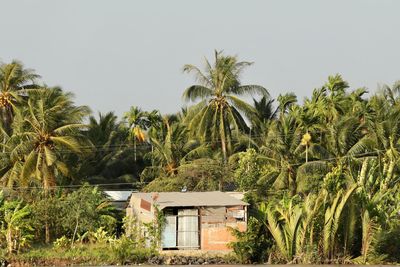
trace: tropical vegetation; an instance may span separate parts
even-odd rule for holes
[[[237,190],[245,193],[245,200],[251,204],[248,228],[244,233],[232,229],[238,240],[230,245],[241,263],[353,263],[372,264],[400,262],[400,164],[400,81],[391,86],[385,85],[370,93],[366,88],[352,88],[339,73],[328,77],[326,82],[300,102],[292,91],[272,98],[273,91],[256,84],[242,84],[241,79],[251,62],[239,61],[238,57],[215,51],[213,61],[204,61],[204,66],[185,65],[182,72],[195,74],[194,84],[181,91],[187,105],[175,114],[161,114],[158,110],[146,111],[134,105],[120,118],[112,112],[93,115],[88,106],[75,105],[72,94],[58,87],[47,87],[36,72],[17,61],[0,64],[0,138],[1,142],[0,165],[0,249],[5,257],[40,257],[32,254],[49,255],[47,251],[61,251],[65,255],[77,255],[86,249],[84,244],[105,251],[102,256],[112,258],[108,263],[142,262],[155,252],[144,248],[142,238],[124,233],[122,216],[102,193],[103,189],[131,189],[147,191],[180,191]]]

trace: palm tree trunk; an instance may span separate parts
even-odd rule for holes
[[[8,135],[11,135],[12,130],[11,126],[13,119],[13,112],[11,107],[10,106],[6,106],[5,108],[5,112],[4,121],[3,121],[5,129]]]
[[[50,238],[51,240],[50,234],[49,219],[49,215],[47,210],[46,208],[45,221],[45,243],[48,244],[50,243]],[[49,197],[48,196],[48,189],[45,189],[45,198]]]
[[[220,132],[221,146],[223,157],[223,163],[225,164],[227,161],[227,157],[226,140],[225,129],[223,116],[223,112],[221,109],[220,114]]]
[[[47,210],[46,208],[45,221],[45,243],[48,244],[50,243],[51,236],[50,235],[49,218],[49,215]],[[44,193],[46,200],[49,196],[49,190],[50,186],[48,178],[44,178],[43,176],[43,183]]]
[[[223,157],[223,164],[225,168],[227,161],[227,157],[226,140],[225,129],[222,109],[220,112],[220,130],[221,146]],[[222,176],[219,182],[219,190],[222,191],[223,191],[223,181]]]
[[[308,163],[308,143],[305,148],[306,158],[306,163]]]
[[[136,162],[137,161],[136,150],[136,143],[135,136],[133,140],[134,144],[134,161]]]

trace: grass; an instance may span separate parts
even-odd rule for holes
[[[6,257],[9,262],[17,262],[32,265],[64,265],[68,264],[103,265],[110,265],[132,263],[141,263],[147,260],[152,255],[151,251],[144,249],[123,248],[130,251],[128,257],[120,258],[119,253],[117,253],[116,246],[108,244],[78,244],[71,248],[56,248],[52,245],[38,245],[33,247],[28,251],[18,254]],[[139,258],[141,262],[137,262]]]

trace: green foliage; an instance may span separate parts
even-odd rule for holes
[[[177,168],[177,174],[170,176],[161,176],[155,179],[144,188],[144,190],[149,192],[166,191],[179,191],[185,187],[190,191],[214,191],[219,189],[222,184],[223,187],[226,185],[232,184],[232,169],[230,165],[226,165],[217,160],[211,159],[199,159],[184,163]]]
[[[135,216],[126,216],[123,220],[123,228],[125,232],[119,239],[115,239],[111,244],[113,257],[118,264],[138,264],[147,261],[152,255],[156,254],[156,250],[161,238],[161,230],[164,222],[164,218],[161,212],[157,212],[158,216],[156,222],[147,224],[144,225],[137,221]],[[148,236],[143,236],[143,227],[147,228]],[[146,247],[148,243],[150,243],[150,247]]]
[[[268,256],[268,251],[271,247],[272,243],[270,237],[266,231],[262,222],[258,221],[255,217],[250,217],[248,221],[247,227],[246,231],[243,232],[231,227],[232,234],[236,237],[236,241],[229,244],[233,250],[240,263],[246,264],[253,263],[261,263],[266,261]]]
[[[71,264],[80,265],[108,265],[117,263],[114,258],[112,249],[109,245],[95,244],[78,244],[72,248],[68,247],[37,246],[26,252],[8,258],[9,261],[18,262],[24,262],[30,265],[48,265],[55,266]]]
[[[84,233],[90,231],[94,231],[102,226],[109,231],[112,232],[115,227],[116,220],[112,215],[113,208],[108,201],[96,187],[84,186],[69,194],[63,199],[62,214],[63,221],[62,219],[61,225],[66,233],[68,233],[72,238],[72,243],[77,233]]]
[[[108,232],[104,230],[104,227],[101,227],[96,230],[97,231],[91,232],[93,231],[88,232],[88,236],[89,242],[94,243],[101,243],[99,244],[111,243],[114,241],[114,237],[110,236]]]
[[[46,223],[51,230],[52,236],[59,237],[65,236],[71,239],[72,244],[76,238],[89,239],[88,235],[95,233],[101,229],[109,233],[114,233],[118,217],[115,209],[108,200],[98,188],[85,185],[71,192],[67,191],[59,191],[49,195],[42,191],[37,191],[34,197],[30,196],[28,197],[32,203],[32,219],[33,227],[40,232],[36,235],[42,238],[42,234],[45,230]]]
[[[56,239],[53,243],[55,248],[66,248],[70,246],[71,242],[71,240],[65,236],[63,236],[61,237]]]
[[[258,181],[262,175],[262,166],[258,160],[258,156],[257,152],[253,149],[247,149],[246,152],[239,153],[239,157],[238,168],[234,171],[235,182],[237,185],[239,190],[246,191],[254,189],[258,187]]]
[[[291,262],[300,249],[300,229],[302,214],[301,205],[294,203],[295,199],[285,200],[285,199],[277,205],[261,206],[260,211],[266,214],[267,226],[276,243],[277,248],[279,252],[278,258],[283,258],[286,262]]]
[[[231,140],[234,136],[238,137],[240,132],[248,128],[242,116],[244,113],[248,119],[255,117],[256,111],[253,107],[237,97],[242,95],[257,94],[264,96],[268,96],[268,91],[261,86],[255,85],[241,85],[240,80],[240,75],[244,68],[251,65],[252,63],[238,61],[237,57],[231,56],[226,56],[221,52],[215,51],[215,61],[213,65],[207,60],[205,66],[205,70],[203,73],[198,67],[188,64],[183,67],[184,72],[194,73],[196,79],[200,84],[193,85],[186,89],[183,94],[183,98],[188,101],[194,101],[201,100],[193,110],[188,114],[187,119],[188,124],[191,131],[204,140],[210,140],[215,144],[219,144],[221,147],[222,156],[225,162],[232,151],[232,145]]]
[[[400,256],[399,252],[400,242],[400,226],[396,225],[394,228],[387,231],[380,231],[377,237],[375,249],[378,254],[386,256],[385,260],[389,262],[400,262]]]
[[[112,251],[116,261],[120,264],[138,264],[146,262],[149,257],[155,254],[154,249],[145,248],[139,244],[134,240],[125,236],[123,236],[114,243]]]
[[[71,168],[69,168],[64,155],[65,151],[77,154],[81,154],[90,151],[91,144],[83,137],[82,130],[86,127],[82,123],[83,117],[88,114],[89,110],[87,107],[78,107],[74,106],[70,94],[64,93],[58,88],[47,88],[30,92],[27,107],[17,114],[13,123],[13,133],[7,141],[6,146],[10,148],[10,155],[11,161],[19,167],[19,181],[21,185],[37,184],[41,184],[46,190],[57,184],[57,178],[66,177],[70,177]],[[3,180],[8,180],[12,178],[12,173],[7,172],[2,176]],[[7,183],[12,185],[12,181],[7,181]]]
[[[126,234],[120,239],[115,238],[118,215],[99,190],[84,183],[114,184],[103,188],[136,188],[148,191],[180,191],[183,187],[190,191],[229,190],[237,189],[246,192],[247,199],[252,205],[247,232],[233,231],[238,240],[231,245],[242,262],[258,262],[267,261],[277,263],[375,263],[399,261],[397,250],[400,201],[400,82],[391,86],[384,85],[377,93],[366,96],[366,88],[350,89],[349,84],[338,74],[329,77],[325,83],[300,103],[294,93],[284,93],[278,96],[276,103],[262,86],[241,84],[241,73],[252,63],[216,51],[214,63],[206,60],[204,71],[193,65],[184,65],[184,72],[195,73],[196,83],[184,91],[183,98],[194,103],[175,114],[161,116],[158,111],[145,112],[134,105],[121,121],[112,113],[100,114],[98,120],[89,115],[88,107],[75,105],[71,94],[62,90],[38,85],[39,75],[16,61],[0,66],[0,180],[7,197],[0,197],[0,246],[10,254],[18,251],[29,259],[53,258],[75,262],[109,263],[108,259],[115,259],[115,263],[142,263],[151,252],[143,247],[146,242],[158,246],[162,226],[160,217],[146,229],[149,236],[143,237],[138,222],[125,222]],[[33,248],[31,253],[22,251],[32,243],[48,242],[54,238],[57,249]],[[254,93],[261,95],[261,99],[253,98],[254,106],[239,98]],[[56,190],[59,185],[71,190]]]
[[[29,217],[31,213],[31,207],[25,204],[20,200],[8,201],[10,200],[1,200],[3,194],[0,194],[0,239],[3,245],[7,248],[7,252],[10,254],[18,252],[25,248],[29,247],[30,244],[33,238],[32,234],[33,230]]]

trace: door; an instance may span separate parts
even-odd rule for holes
[[[197,209],[179,209],[178,212],[178,249],[199,249],[199,218]]]
[[[162,248],[176,248],[177,243],[176,240],[176,230],[177,216],[173,215],[169,215],[165,217],[166,221],[165,227],[163,231],[162,232]]]

